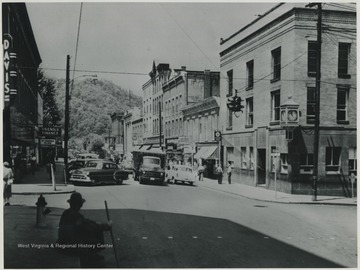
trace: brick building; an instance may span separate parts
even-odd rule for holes
[[[2,3],[2,20],[4,60],[4,75],[5,93],[4,97],[5,105],[3,113],[3,146],[4,144],[3,152],[4,160],[11,161],[18,153],[22,156],[24,161],[31,154],[35,154],[39,158],[39,126],[42,122],[42,97],[38,90],[37,79],[37,74],[39,66],[42,61],[40,55],[33,32],[25,3]]]
[[[263,186],[271,189],[275,188],[275,169],[277,173],[277,189],[289,193],[311,194],[314,150],[314,99],[316,66],[317,8],[306,8],[304,4],[280,3],[270,10],[226,39],[221,40],[220,64],[222,74],[226,74],[227,79],[221,82],[221,102],[220,121],[223,125],[224,162],[230,161],[234,163],[233,177],[235,181],[255,186]],[[319,165],[318,194],[331,194],[349,196],[349,175],[356,172],[356,8],[354,4],[334,5],[324,4],[322,15],[322,37],[320,105]],[[289,115],[289,120],[299,121],[293,131],[293,137],[289,138],[285,129],[281,124],[281,106],[287,103],[298,104],[300,113],[298,117]],[[235,89],[243,100],[244,112],[234,113],[230,112],[226,105],[227,99],[235,96]]]

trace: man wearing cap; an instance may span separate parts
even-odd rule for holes
[[[63,250],[67,255],[76,255],[80,256],[80,262],[83,267],[91,267],[94,261],[101,260],[103,257],[95,253],[101,250],[97,247],[104,244],[104,240],[103,231],[111,230],[112,222],[110,221],[105,223],[97,222],[87,219],[82,215],[79,212],[85,200],[79,192],[72,193],[70,199],[66,201],[70,204],[70,208],[64,211],[60,219],[58,234],[58,239],[57,243],[65,247]]]

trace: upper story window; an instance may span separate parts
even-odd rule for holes
[[[253,126],[253,97],[246,99],[246,125],[250,127],[251,126]]]
[[[280,90],[275,91],[271,92],[271,122],[280,121]]]
[[[337,91],[337,122],[341,122],[348,121],[348,95],[349,93],[348,88],[339,87]]]
[[[308,44],[308,76],[310,77],[314,77],[316,76],[317,60],[317,41],[309,41]]]
[[[272,58],[272,72],[273,74],[272,81],[275,81],[280,80],[281,76],[281,47],[279,47],[271,52]]]
[[[306,119],[308,124],[314,124],[315,118],[315,92],[316,88],[314,87],[308,87],[307,90],[307,104]]]
[[[246,63],[247,71],[247,90],[250,89],[252,89],[254,84],[254,60],[252,60]]]
[[[228,96],[231,96],[233,93],[233,70],[231,70],[227,72],[228,82]]]
[[[338,77],[341,78],[350,78],[349,71],[349,65],[350,47],[351,43],[339,43],[338,63]]]

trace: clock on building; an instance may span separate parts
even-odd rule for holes
[[[288,121],[294,122],[298,121],[298,111],[296,110],[287,110],[287,115]]]

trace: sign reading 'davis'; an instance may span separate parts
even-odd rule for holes
[[[16,53],[12,52],[13,46],[13,40],[10,34],[4,34],[3,40],[4,58],[3,56],[4,70],[4,100],[5,104],[9,103],[11,98],[17,94],[16,84],[17,80],[17,76],[16,65],[17,56]]]

